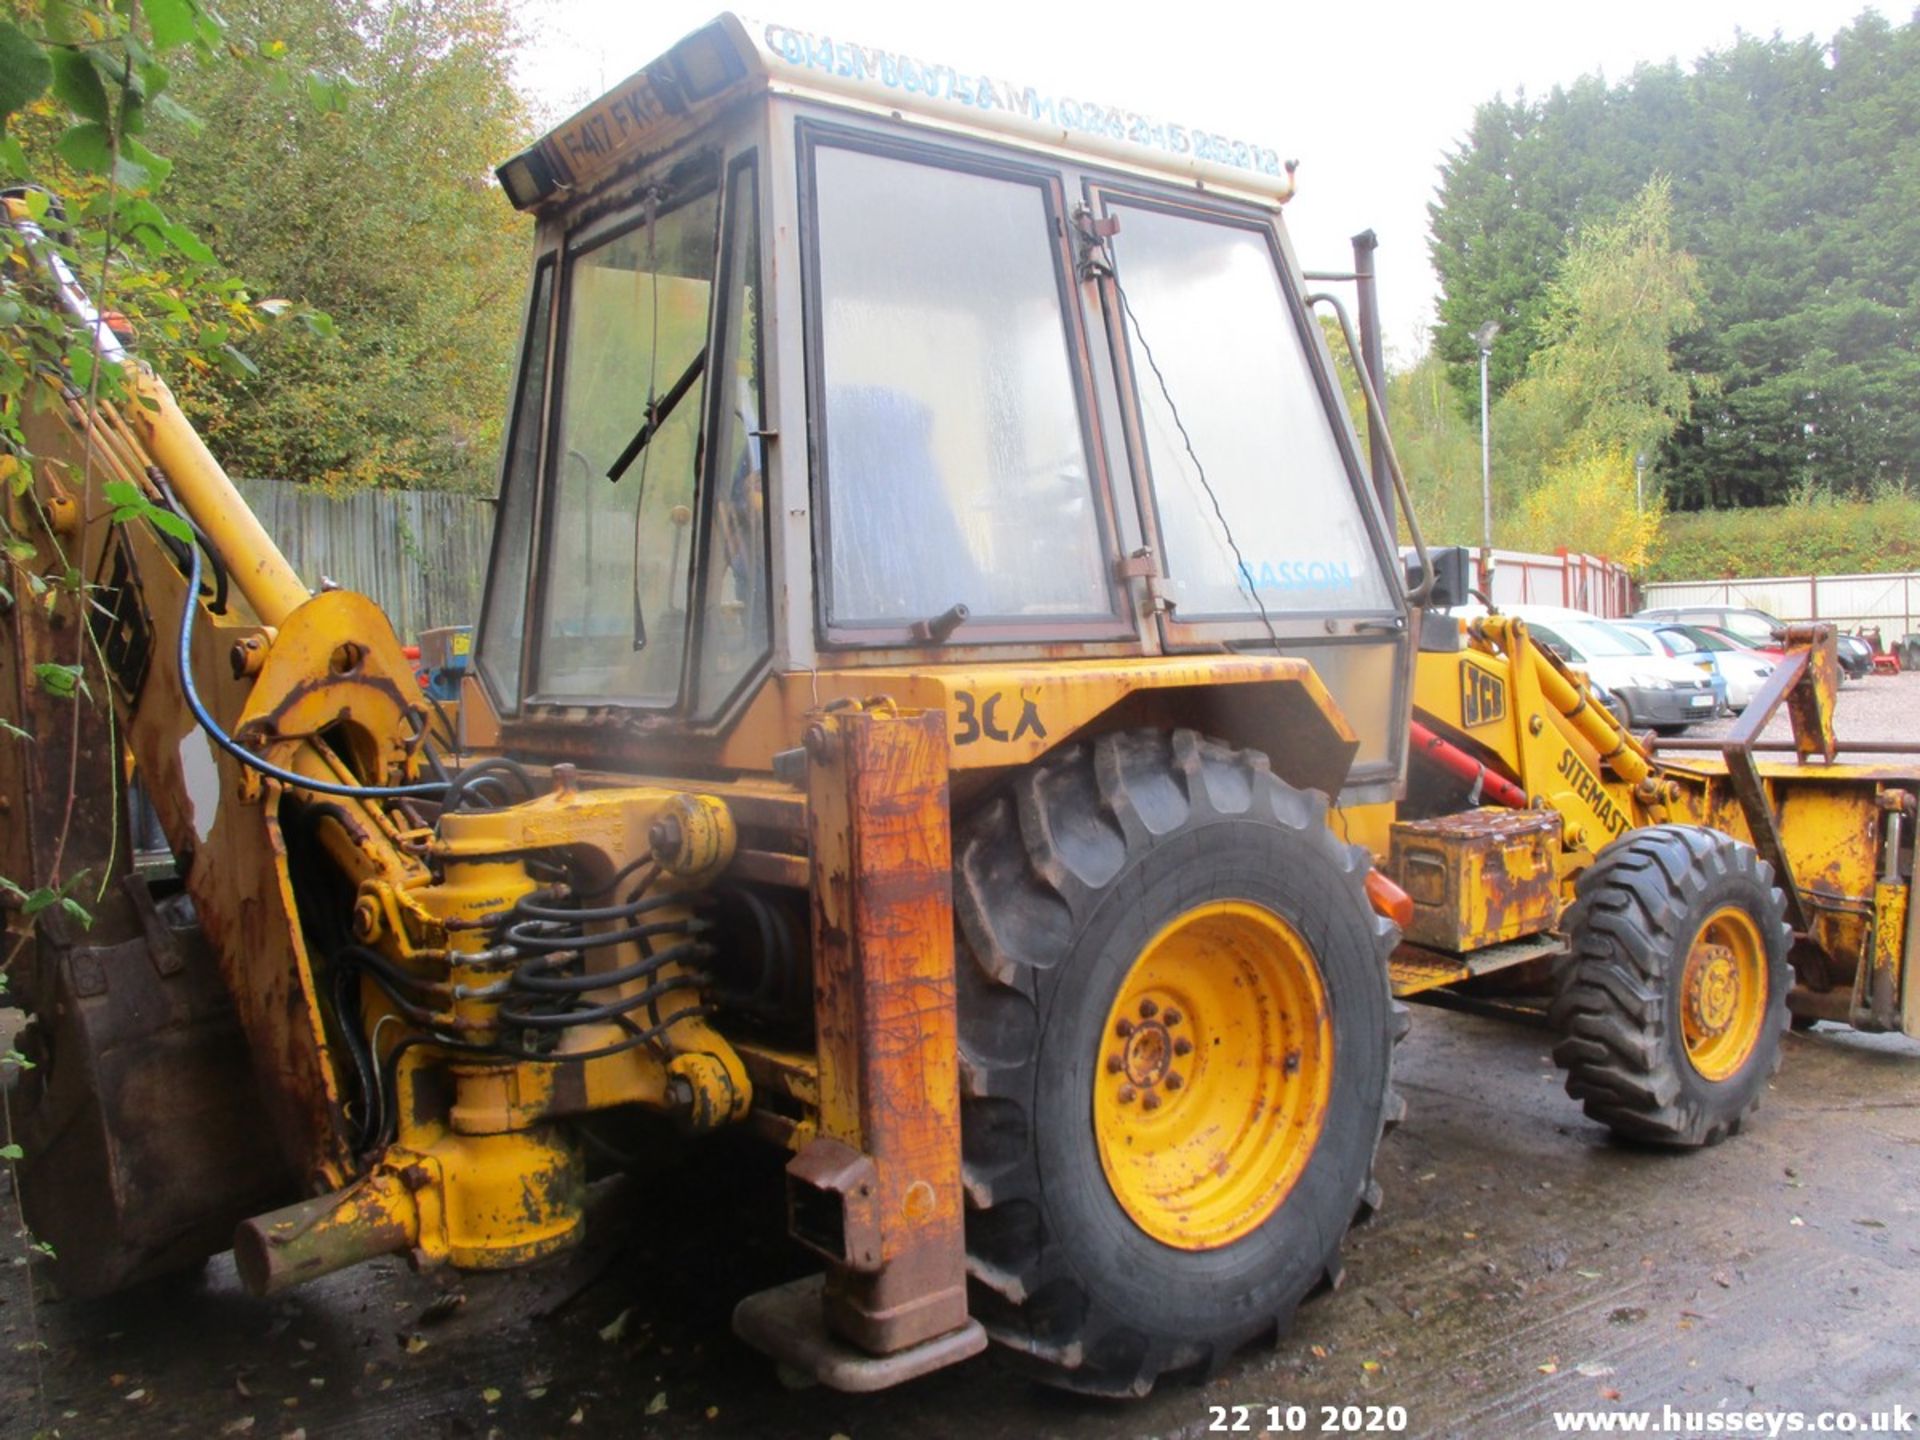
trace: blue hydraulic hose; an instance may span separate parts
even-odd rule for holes
[[[288,786],[323,795],[362,799],[392,799],[430,797],[445,794],[446,782],[435,781],[397,786],[357,786],[313,779],[275,765],[251,753],[220,728],[204,704],[196,688],[192,667],[191,642],[194,620],[200,607],[201,553],[197,544],[188,544],[191,559],[178,643],[178,666],[184,694],[194,718],[216,745],[242,764]]]

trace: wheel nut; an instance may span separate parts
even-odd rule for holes
[[[1123,1018],[1116,1023],[1116,1034],[1124,1040],[1133,1034],[1135,1027],[1131,1020]]]
[[[1175,1040],[1173,1050],[1176,1056],[1185,1056],[1192,1052],[1193,1047],[1190,1041],[1183,1037]]]
[[[1117,1094],[1117,1098],[1120,1104],[1130,1104],[1136,1098],[1137,1092],[1131,1085],[1122,1085]]]
[[[1158,1006],[1152,999],[1143,999],[1139,1004],[1139,1012],[1142,1017],[1150,1019],[1158,1013]]]
[[[1296,1049],[1289,1052],[1285,1058],[1284,1065],[1284,1073],[1288,1076],[1292,1076],[1298,1073],[1301,1065],[1302,1056],[1300,1051]]]
[[[1165,1081],[1166,1088],[1171,1091],[1178,1091],[1184,1086],[1184,1079],[1178,1072],[1167,1074]]]
[[[1121,1073],[1125,1067],[1124,1057],[1115,1053],[1106,1058],[1106,1068],[1108,1073],[1113,1074]]]
[[[1162,1102],[1160,1096],[1155,1092],[1150,1090],[1144,1095],[1142,1102],[1143,1108],[1149,1111],[1158,1109]]]
[[[1184,1018],[1181,1012],[1176,1008],[1169,1007],[1165,1012],[1163,1018],[1165,1024],[1169,1026],[1177,1026]]]

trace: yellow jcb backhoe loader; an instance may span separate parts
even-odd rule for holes
[[[1920,771],[1911,742],[1864,742],[1873,763],[1842,763],[1832,721],[1838,671],[1831,626],[1790,627],[1785,657],[1725,740],[1664,741],[1632,735],[1587,684],[1518,618],[1493,612],[1459,619],[1443,607],[1466,603],[1467,551],[1436,547],[1434,609],[1424,616],[1415,674],[1412,771],[1396,824],[1376,842],[1383,863],[1413,903],[1392,967],[1398,995],[1495,994],[1544,1000],[1570,1094],[1617,1133],[1654,1144],[1708,1145],[1738,1131],[1779,1066],[1782,1030],[1821,1019],[1920,1037],[1920,989],[1905,958],[1914,950],[1913,823]],[[1762,732],[1784,702],[1793,724],[1791,742],[1764,742]]]
[[[740,1127],[785,1150],[789,1229],[823,1273],[741,1301],[734,1325],[749,1342],[836,1387],[873,1390],[999,1345],[1056,1385],[1134,1395],[1283,1328],[1302,1297],[1338,1274],[1341,1235],[1377,1202],[1372,1160],[1401,1107],[1392,1088],[1394,924],[1435,903],[1426,872],[1381,875],[1404,790],[1417,635],[1435,567],[1395,551],[1396,467],[1362,460],[1279,213],[1292,177],[1274,152],[1207,131],[784,27],[721,17],[500,168],[503,192],[538,222],[486,594],[451,751],[384,616],[363,596],[304,587],[154,376],[121,349],[21,206],[10,211],[13,256],[129,374],[130,399],[92,411],[68,375],[49,372],[30,424],[36,488],[6,501],[22,572],[87,578],[85,592],[5,613],[0,687],[34,741],[0,745],[0,874],[106,890],[90,931],[53,908],[29,921],[9,998],[31,1013],[14,1093],[23,1202],[69,1291],[99,1294],[233,1246],[244,1282],[262,1295],[379,1254],[483,1270],[525,1265],[578,1242],[591,1127],[610,1117],[694,1135]],[[1668,952],[1715,947],[1706,979],[1772,1016],[1778,918],[1770,882],[1742,857],[1743,885]],[[1664,780],[1585,727],[1549,665],[1524,671],[1581,738],[1568,748],[1595,778],[1549,784],[1484,726],[1465,730],[1547,806],[1649,784],[1647,818],[1692,817]],[[1538,860],[1554,884],[1622,872],[1599,820],[1545,814]],[[133,874],[118,797],[129,759],[163,826],[178,879]],[[105,706],[74,706],[33,677],[85,650]],[[1912,851],[1890,826],[1884,884],[1904,901]],[[116,481],[149,508],[109,504]]]
[[[1059,1385],[1132,1394],[1285,1326],[1300,1298],[1337,1273],[1340,1236],[1375,1203],[1374,1150],[1393,1120],[1390,924],[1370,897],[1368,855],[1328,829],[1328,806],[1390,805],[1404,762],[1411,593],[1278,218],[1292,176],[1270,149],[950,67],[723,16],[501,168],[505,196],[538,220],[491,566],[454,754],[438,743],[399,640],[367,598],[304,587],[155,378],[128,355],[131,399],[92,412],[69,376],[49,372],[31,427],[37,487],[7,512],[37,571],[87,576],[87,602],[10,611],[0,682],[35,742],[3,747],[0,874],[111,881],[91,931],[49,916],[19,966],[31,1069],[15,1089],[26,1211],[71,1292],[102,1292],[233,1245],[245,1283],[264,1294],[378,1254],[483,1270],[531,1263],[579,1240],[587,1126],[615,1112],[695,1134],[739,1126],[786,1150],[790,1229],[825,1273],[742,1301],[736,1327],[750,1342],[837,1387],[883,1387],[999,1343]],[[34,686],[35,665],[72,654],[85,624],[104,659],[112,706],[80,711],[77,812],[65,815],[73,704]],[[133,878],[113,798],[128,754],[178,862],[175,884]],[[120,348],[19,206],[12,248],[115,359]],[[104,496],[115,481],[184,523],[190,542]]]

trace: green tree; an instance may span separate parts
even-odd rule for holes
[[[1433,214],[1432,250],[1445,291],[1435,340],[1470,411],[1478,381],[1471,332],[1490,317],[1504,326],[1493,364],[1496,389],[1517,384],[1530,356],[1550,339],[1539,326],[1555,266],[1582,229],[1659,174],[1672,175],[1675,237],[1698,260],[1702,284],[1698,320],[1670,346],[1680,373],[1719,379],[1664,448],[1667,494],[1682,507],[1779,502],[1808,482],[1853,495],[1912,479],[1920,442],[1920,411],[1907,402],[1920,378],[1920,21],[1896,27],[1868,12],[1831,41],[1742,38],[1684,72],[1673,66],[1640,70],[1616,86],[1590,76],[1539,101],[1497,99],[1482,107],[1466,140],[1446,164]]]
[[[1619,213],[1588,225],[1542,290],[1535,326],[1539,341],[1522,377],[1501,400],[1496,411],[1504,468],[1522,473],[1580,454],[1611,450],[1646,452],[1659,447],[1692,412],[1693,384],[1676,367],[1669,345],[1697,323],[1699,284],[1696,260],[1673,245],[1671,183],[1657,176]]]
[[[1497,403],[1494,415],[1499,470],[1510,498],[1518,490],[1519,502],[1503,508],[1502,542],[1529,549],[1585,549],[1635,567],[1647,559],[1664,505],[1656,491],[1642,500],[1636,489],[1635,456],[1655,452],[1692,413],[1694,384],[1675,368],[1670,343],[1698,322],[1698,265],[1672,243],[1672,192],[1665,178],[1656,178],[1624,209],[1587,225],[1543,291],[1537,325],[1542,340],[1523,376]]]
[[[1455,393],[1448,384],[1446,363],[1431,349],[1413,367],[1390,376],[1387,399],[1388,413],[1397,451],[1422,529],[1429,543],[1477,546],[1482,539],[1481,454],[1478,426],[1461,412]]]
[[[533,127],[510,73],[519,40],[508,0],[242,0],[228,16],[236,37],[287,62],[275,73],[212,63],[182,73],[178,91],[206,125],[177,167],[174,203],[219,252],[239,256],[267,294],[307,300],[335,318],[337,335],[283,326],[258,344],[259,373],[199,373],[186,386],[186,405],[212,447],[235,473],[310,481],[346,489],[369,485],[483,489],[491,486],[531,233],[491,180],[491,166],[525,144]]]

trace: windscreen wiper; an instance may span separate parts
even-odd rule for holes
[[[665,395],[648,405],[646,415],[639,429],[607,471],[608,481],[617,483],[643,451],[659,428],[670,416],[704,372],[708,350],[703,346]]]

